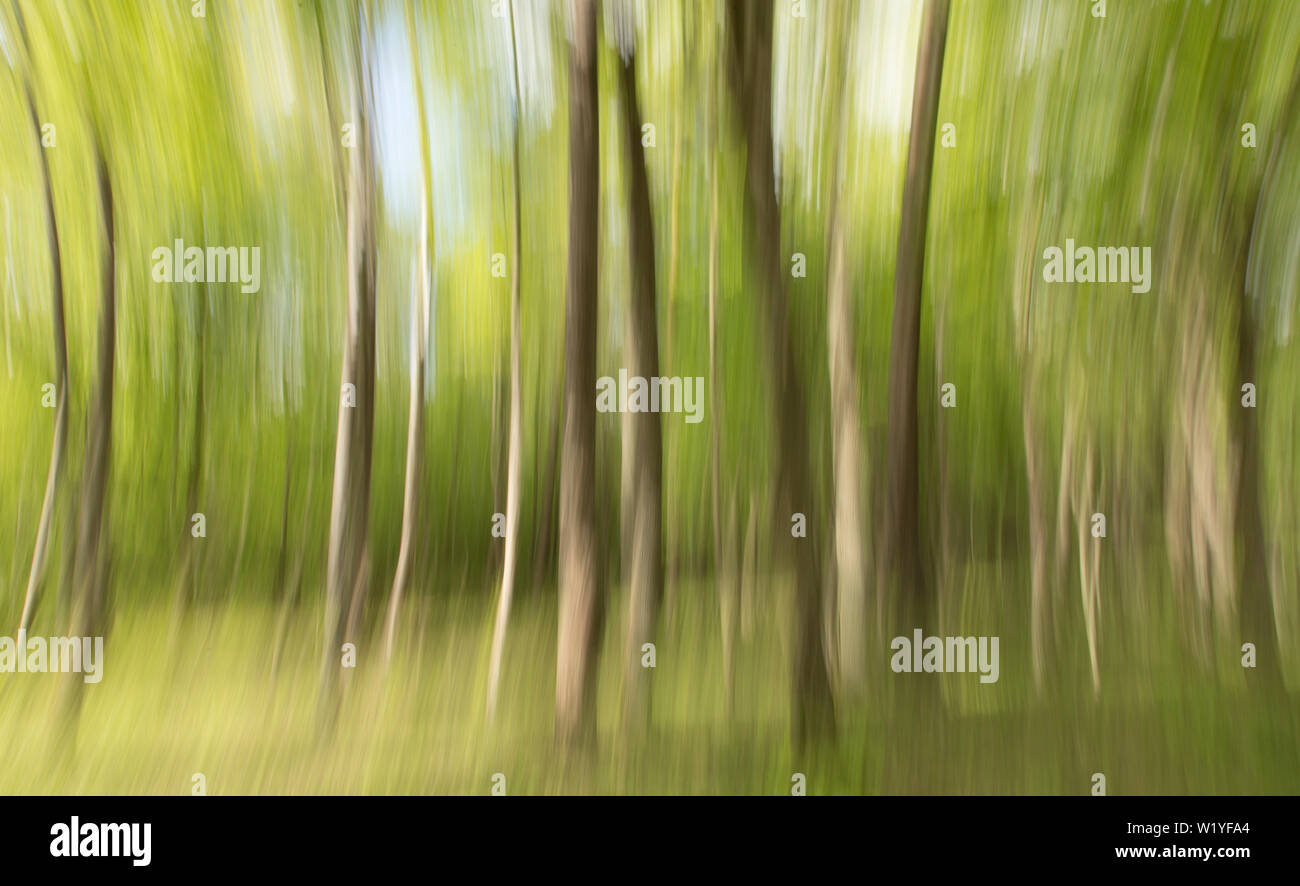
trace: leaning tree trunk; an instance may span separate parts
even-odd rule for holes
[[[595,349],[596,345],[599,181],[596,13],[594,0],[574,0],[574,38],[569,51],[570,87],[569,133],[570,167],[569,246],[566,300],[564,429],[561,475],[559,535],[559,613],[556,685],[556,737],[569,746],[590,743],[595,737],[596,664],[603,625],[603,583],[598,564],[595,521]]]
[[[95,387],[91,395],[81,488],[74,570],[76,593],[72,632],[74,636],[91,637],[101,630],[109,567],[105,530],[107,515],[107,487],[111,461],[116,322],[114,209],[112,187],[102,145],[96,137],[96,163],[105,245],[101,268],[101,307]],[[79,674],[70,674],[65,682],[64,709],[73,723],[81,705],[83,680]]]
[[[522,343],[521,320],[521,217],[522,201],[520,160],[521,155],[522,98],[520,87],[518,48],[514,17],[514,5],[511,1],[510,16],[513,56],[516,111],[514,133],[514,253],[511,271],[511,381],[509,425],[505,546],[501,591],[494,627],[489,672],[487,714],[490,721],[495,713],[505,638],[516,578],[519,542],[521,447],[521,351]]]
[[[68,419],[68,369],[60,244],[48,161],[41,143],[40,123],[29,77],[25,85],[26,98],[41,166],[44,188],[48,242],[52,274],[51,307],[55,361],[56,413],[47,480],[30,571],[18,631],[25,631],[31,624],[45,572],[49,536],[62,461],[65,450]]]
[[[802,387],[787,318],[780,240],[780,208],[774,189],[775,174],[771,116],[773,8],[771,2],[731,0],[732,78],[747,141],[746,202],[752,228],[751,249],[760,266],[761,298],[777,433],[775,458],[778,470],[774,536],[783,561],[794,566],[794,617],[792,701],[792,736],[796,745],[834,731],[834,708],[824,652],[822,628],[822,586],[819,556],[812,540],[791,538],[791,513],[813,513],[807,456],[808,449]]]
[[[708,263],[708,357],[709,387],[713,403],[713,414],[710,423],[710,461],[714,575],[718,590],[723,651],[723,689],[727,721],[731,722],[734,710],[735,688],[736,629],[739,615],[738,572],[734,551],[734,505],[724,533],[721,512],[721,466],[722,432],[725,416],[717,363],[718,288],[719,284],[719,162],[721,139],[718,123],[721,105],[719,92],[720,72],[716,64],[711,67],[710,94],[711,98],[710,129],[711,192],[710,199]]]
[[[1263,519],[1260,500],[1258,408],[1247,408],[1236,402],[1230,405],[1230,413],[1236,416],[1235,436],[1238,444],[1237,532],[1242,546],[1239,556],[1240,631],[1243,643],[1253,643],[1256,650],[1256,667],[1244,669],[1248,683],[1255,691],[1280,692],[1285,687],[1268,573]],[[1300,105],[1300,72],[1296,72],[1285,96],[1266,166],[1247,206],[1251,216],[1247,234],[1237,260],[1237,273],[1234,286],[1238,312],[1237,383],[1233,397],[1240,397],[1240,386],[1248,382],[1259,386],[1256,371],[1257,338],[1249,290],[1249,271],[1256,244],[1261,235],[1264,201],[1274,189],[1281,151],[1292,116]]]
[[[412,65],[421,158],[421,212],[419,258],[419,293],[413,293],[411,302],[410,381],[407,446],[401,539],[397,564],[386,617],[384,647],[385,661],[391,661],[399,609],[408,579],[418,517],[420,468],[423,443],[424,382],[427,347],[431,280],[430,249],[432,213],[430,150],[421,71],[415,29],[414,1],[406,5],[408,43]]]
[[[365,51],[368,34],[365,7],[358,14],[356,85],[352,100],[357,140],[351,151],[347,190],[347,241],[348,309],[341,375],[341,390],[350,385],[355,405],[341,393],[336,444],[327,571],[325,634],[322,669],[322,709],[331,723],[337,710],[337,687],[343,642],[354,630],[364,589],[368,559],[366,549],[374,404],[375,277],[372,144],[371,129],[372,109],[369,76],[370,54]]]
[[[641,665],[643,644],[654,643],[663,586],[662,512],[662,444],[659,413],[649,411],[630,414],[631,446],[624,454],[632,460],[631,530],[624,535],[630,546],[624,560],[625,571],[630,566],[629,607],[625,656],[625,718],[629,726],[644,726],[648,719],[648,691],[646,669]],[[627,322],[630,357],[629,375],[651,379],[659,375],[656,305],[655,242],[648,180],[641,142],[641,118],[636,89],[635,54],[630,52],[619,71],[620,100],[623,110],[624,159],[628,201],[631,278],[631,304]]]
[[[917,388],[921,299],[935,133],[950,0],[930,0],[925,9],[915,76],[910,137],[895,274],[894,309],[891,334],[887,458],[887,508],[878,592],[884,593],[890,576],[897,575],[900,592],[908,603],[904,609],[910,625],[924,627],[926,621],[935,616],[931,590],[925,580],[920,556]]]

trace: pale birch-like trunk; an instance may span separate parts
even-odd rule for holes
[[[406,5],[408,43],[412,65],[421,158],[421,213],[419,251],[419,291],[412,295],[410,318],[410,378],[407,447],[405,471],[402,528],[398,559],[385,624],[384,653],[386,662],[391,661],[394,648],[397,619],[409,575],[419,510],[419,487],[423,441],[424,380],[427,351],[431,277],[430,246],[432,214],[430,155],[423,87],[423,76],[419,61],[413,0]]]
[[[845,159],[848,116],[850,112],[847,89],[849,61],[841,59],[846,50],[838,48],[835,57],[838,64],[837,138],[834,148],[834,167],[827,224],[829,263],[827,282],[827,351],[832,403],[832,450],[834,489],[834,529],[835,577],[840,685],[847,696],[859,692],[866,674],[866,652],[867,610],[861,484],[861,451],[858,378],[854,347],[857,326],[854,307],[853,282],[840,194],[846,186]],[[841,20],[843,40],[851,32],[847,21]]]
[[[495,715],[504,645],[514,590],[518,563],[521,466],[521,354],[522,342],[521,319],[521,260],[522,256],[521,225],[522,202],[520,161],[521,157],[522,99],[520,89],[518,48],[513,0],[510,5],[511,36],[513,53],[516,108],[514,136],[514,253],[511,274],[511,387],[510,394],[505,547],[501,589],[494,627],[489,669],[487,712],[490,721]]]
[[[26,99],[40,162],[44,188],[48,242],[52,272],[51,306],[55,362],[56,412],[47,479],[31,566],[18,630],[23,632],[30,626],[38,601],[38,597],[45,573],[49,537],[59,476],[65,451],[69,409],[67,391],[69,382],[64,311],[61,253],[48,161],[41,141],[40,124],[30,80],[25,85]]]

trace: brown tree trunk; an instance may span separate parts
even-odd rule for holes
[[[566,746],[589,744],[595,738],[596,665],[604,618],[603,582],[598,566],[595,519],[595,378],[597,299],[599,174],[596,13],[594,0],[575,0],[573,41],[569,51],[570,87],[569,131],[570,167],[569,247],[566,296],[564,431],[561,477],[559,535],[559,613],[556,688],[556,736]]]
[[[355,389],[355,408],[340,404],[336,446],[327,575],[325,631],[322,671],[322,710],[331,722],[337,709],[337,692],[342,646],[355,630],[365,592],[368,567],[367,537],[374,403],[375,270],[374,187],[371,92],[368,14],[365,7],[358,11],[358,34],[355,38],[357,81],[352,103],[356,142],[350,153],[347,208],[348,313],[341,374],[342,385],[351,384]]]
[[[74,572],[76,595],[72,635],[84,637],[94,637],[102,630],[109,562],[105,532],[107,517],[107,488],[111,464],[116,319],[114,206],[112,186],[101,142],[97,138],[95,147],[98,184],[105,244],[101,267],[101,307],[95,387],[91,395],[82,475]],[[79,674],[70,674],[65,682],[64,709],[72,723],[80,709],[83,681]]]
[[[625,450],[625,459],[630,456],[633,481],[631,510],[632,524],[624,559],[625,572],[630,567],[629,607],[625,669],[625,712],[628,725],[643,725],[648,717],[647,673],[641,664],[643,644],[656,642],[656,630],[663,586],[662,510],[662,439],[658,412],[629,413],[632,446]],[[629,257],[631,268],[631,303],[628,317],[629,375],[652,379],[659,375],[656,305],[655,242],[648,180],[641,143],[641,117],[636,89],[635,54],[629,54],[619,70],[620,103],[623,109],[624,156],[629,214]]]
[[[822,579],[816,543],[812,538],[794,539],[791,535],[791,515],[795,512],[815,514],[808,477],[806,423],[802,389],[789,330],[782,264],[780,207],[776,197],[771,117],[773,8],[771,2],[731,0],[732,64],[731,77],[747,140],[746,201],[751,229],[751,249],[761,268],[762,306],[777,435],[775,456],[778,474],[773,528],[775,545],[783,562],[794,567],[794,617],[792,703],[792,736],[796,746],[834,731],[834,710],[822,636]]]
[[[1242,643],[1253,643],[1256,650],[1256,667],[1245,669],[1247,682],[1255,692],[1281,692],[1285,687],[1268,571],[1265,532],[1260,501],[1258,408],[1245,408],[1239,401],[1229,405],[1230,414],[1235,416],[1235,435],[1238,445],[1237,531],[1241,546],[1239,561],[1240,626]],[[1288,126],[1300,107],[1300,72],[1295,72],[1283,102],[1265,168],[1247,206],[1251,214],[1248,232],[1238,256],[1235,289],[1238,310],[1237,381],[1232,397],[1241,398],[1240,387],[1248,382],[1260,387],[1256,372],[1257,337],[1249,289],[1249,269],[1262,222],[1265,198],[1274,190],[1279,161]]]
[[[739,615],[738,573],[734,553],[734,495],[732,499],[731,520],[724,531],[721,513],[721,463],[722,433],[725,417],[717,363],[717,340],[719,269],[719,162],[721,137],[718,125],[721,105],[719,93],[720,73],[715,64],[711,72],[711,110],[710,119],[711,189],[709,222],[708,307],[709,389],[713,405],[710,427],[710,459],[714,578],[718,589],[723,650],[724,700],[728,723],[734,710],[734,682],[737,626]]]
[[[888,496],[881,563],[883,580],[878,581],[879,592],[886,592],[889,577],[897,576],[900,591],[907,603],[904,609],[908,625],[924,628],[935,615],[931,590],[924,574],[920,554],[917,387],[921,299],[935,133],[950,0],[929,0],[924,13],[914,86],[910,138],[896,266],[890,362],[887,461]]]

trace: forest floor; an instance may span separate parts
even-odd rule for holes
[[[403,641],[386,670],[378,639],[358,650],[336,730],[327,740],[316,716],[320,612],[308,604],[290,616],[275,674],[277,608],[243,601],[193,609],[177,622],[166,607],[119,612],[105,645],[103,680],[86,686],[74,751],[51,739],[58,731],[58,674],[0,674],[0,794],[189,794],[199,772],[209,794],[487,794],[500,773],[507,794],[595,793],[786,794],[796,773],[805,774],[808,794],[1087,794],[1100,771],[1111,794],[1185,794],[1300,793],[1300,716],[1294,694],[1265,707],[1251,699],[1240,684],[1213,677],[1187,681],[1182,666],[1151,667],[1164,656],[1157,637],[1142,645],[1111,643],[1100,696],[1092,695],[1084,648],[1077,643],[1063,651],[1081,667],[1062,670],[1055,688],[1033,703],[1021,627],[1002,631],[1000,682],[983,687],[975,674],[894,675],[886,653],[860,701],[839,707],[836,740],[793,754],[789,739],[788,646],[779,605],[755,606],[748,636],[739,641],[734,705],[726,712],[716,599],[699,584],[681,589],[668,612],[652,678],[654,698],[651,730],[631,738],[619,729],[621,612],[610,611],[601,666],[598,748],[586,758],[559,753],[552,739],[556,631],[554,595],[525,595],[512,615],[496,724],[487,726],[484,701],[494,594],[415,598],[405,613]],[[945,701],[939,713],[902,710],[893,695],[906,679],[940,679]]]

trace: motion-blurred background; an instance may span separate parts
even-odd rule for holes
[[[787,793],[800,772],[810,793],[1087,793],[1104,773],[1109,793],[1300,793],[1300,653],[1297,292],[1300,288],[1300,6],[1285,0],[732,0],[355,0],[4,0],[0,16],[0,334],[0,633],[104,635],[103,681],[0,672],[0,792],[189,793],[201,773],[209,793],[489,793],[499,773],[507,792]],[[1000,637],[1000,679],[892,671],[890,638],[925,634]],[[1150,246],[1150,287],[1045,281],[1045,249]],[[596,377],[701,378],[704,414],[597,412]],[[160,279],[156,249],[182,246],[260,249],[260,286]]]

